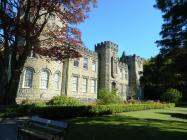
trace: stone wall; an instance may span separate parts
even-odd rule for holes
[[[17,101],[20,100],[28,99],[35,100],[47,100],[57,95],[61,95],[61,89],[62,73],[62,69],[63,65],[61,62],[51,61],[47,62],[45,58],[41,58],[37,57],[39,58],[29,58],[27,59],[23,69],[22,73],[20,77],[20,81],[19,86],[17,93]],[[26,68],[32,68],[34,72],[33,74],[32,83],[32,87],[30,88],[24,88],[23,84],[24,74]],[[49,73],[49,79],[48,88],[46,89],[41,89],[40,87],[40,83],[41,71],[43,70],[47,70]],[[54,74],[57,72],[59,72],[61,76],[60,77],[59,88],[58,90],[54,89]]]
[[[143,94],[143,93],[140,83],[140,77],[142,76],[143,68],[143,64],[144,60],[140,57],[135,55],[131,56],[127,56],[126,58],[126,61],[128,65],[129,73],[129,87],[128,96],[137,96],[137,98],[142,98]]]
[[[115,88],[118,92],[119,96],[124,100],[126,100],[127,96],[132,96],[137,95],[137,97],[141,98],[143,94],[140,84],[140,78],[142,74],[143,68],[143,59],[135,55],[131,56],[127,56],[126,63],[123,63],[118,60],[118,47],[114,42],[106,41],[95,45],[95,52],[89,50],[85,48],[79,48],[78,50],[83,57],[71,59],[67,59],[62,62],[50,61],[45,61],[48,59],[43,57],[42,58],[38,57],[28,58],[24,66],[23,72],[20,77],[20,81],[18,90],[17,95],[17,102],[28,98],[29,99],[37,101],[38,100],[50,100],[53,96],[62,95],[72,97],[85,101],[96,101],[97,97],[98,90],[106,88],[109,89]],[[26,89],[23,85],[24,74],[26,68],[32,68],[34,72],[32,82],[32,87]],[[40,86],[41,71],[46,69],[49,73],[49,81],[47,89],[41,89]],[[57,72],[61,73],[60,74],[59,88],[58,90],[54,88],[54,74]],[[73,91],[73,77],[77,77],[78,81],[77,90]],[[88,62],[88,69],[83,68],[84,58],[87,58]],[[93,79],[96,83],[96,90],[93,94]],[[79,66],[74,66],[74,61],[78,59]],[[96,71],[93,71],[93,60],[96,64]],[[87,88],[86,92],[84,91],[85,83],[85,78],[87,82]]]
[[[81,100],[86,101],[93,101],[97,99],[97,93],[98,71],[98,60],[97,53],[91,51],[86,49],[82,50],[79,50],[82,56],[83,57],[78,58],[79,60],[79,66],[74,66],[74,60],[76,59],[70,59],[65,61],[64,70],[64,75],[66,72],[66,77],[65,75],[63,81],[64,85],[64,89],[63,87],[64,94],[70,97],[74,97]],[[77,92],[72,92],[72,80],[73,76],[77,76],[78,78],[78,87]],[[96,80],[96,92],[94,93],[91,92],[91,80]],[[87,80],[87,91],[85,92],[84,93],[82,88],[83,86],[83,78],[86,78]],[[88,69],[83,68],[83,60],[84,58],[88,58]],[[93,71],[92,68],[92,62],[95,61],[96,63],[96,71]]]

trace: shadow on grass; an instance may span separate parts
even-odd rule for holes
[[[187,102],[180,102],[176,104],[176,107],[183,107],[187,108]]]
[[[171,115],[169,116],[177,118],[182,119],[187,119],[187,114],[179,113],[157,113],[160,114],[162,114]]]
[[[124,116],[117,115],[115,116],[96,117],[92,118],[76,118],[78,119],[68,120],[71,125],[71,126],[69,130],[68,140],[80,139],[81,140],[143,140],[147,139],[156,140],[186,140],[187,136],[187,122],[177,121],[162,120],[152,119],[143,119]]]

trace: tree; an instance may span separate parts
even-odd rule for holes
[[[187,98],[187,94],[186,96],[187,90],[187,64],[185,60],[187,60],[187,0],[156,0],[156,5],[153,6],[160,10],[163,14],[163,18],[164,22],[160,34],[163,39],[156,41],[157,44],[160,49],[160,53],[154,58],[149,61],[151,62],[144,66],[144,77],[140,80],[144,86],[145,97],[149,99],[149,98],[154,99],[160,99],[160,95],[165,92],[169,88],[174,88],[182,91],[183,95],[183,100]]]
[[[187,98],[187,94],[186,96],[187,90],[187,63],[184,61],[187,60],[187,1],[185,0],[156,0],[156,3],[155,7],[162,11],[163,15],[164,22],[162,26],[162,29],[160,33],[162,39],[156,42],[161,49],[160,50],[160,55],[165,59],[170,59],[170,64],[166,67],[170,68],[166,72],[173,76],[174,81],[173,79],[170,83],[175,81],[177,89],[181,90],[183,93],[183,98]]]
[[[163,14],[163,18],[164,22],[162,26],[162,30],[160,33],[162,39],[156,42],[161,48],[161,52],[159,52],[163,55],[170,55],[172,58],[172,55],[175,55],[172,53],[174,50],[174,54],[178,48],[186,48],[187,46],[187,1],[185,0],[156,0],[156,4],[154,7],[158,8]]]
[[[120,58],[120,62],[126,63],[126,56],[125,51],[123,51],[122,56]]]
[[[66,58],[73,57],[80,57],[79,53],[74,49],[82,46],[81,35],[80,31],[74,26],[83,21],[88,17],[88,13],[90,9],[91,4],[95,5],[97,0],[1,0],[0,3],[0,65],[0,103],[3,104],[9,104],[15,102],[15,97],[19,82],[19,78],[25,62],[30,52],[33,51],[37,54],[43,56],[47,56],[53,60],[62,60]],[[56,16],[61,24],[61,26],[56,25],[51,28],[47,27],[49,20],[51,16]]]
[[[166,89],[173,87],[174,88],[178,88],[179,84],[179,80],[178,77],[175,76],[173,72],[173,68],[171,59],[163,57],[160,54],[153,58],[152,58],[145,63],[144,66],[143,77],[141,77],[140,82],[141,80],[141,84],[144,88],[144,98],[147,99],[156,100],[160,100],[161,94],[166,91]]]

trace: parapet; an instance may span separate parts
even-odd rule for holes
[[[95,45],[95,50],[106,48],[110,48],[116,50],[114,51],[118,51],[118,45],[110,41],[105,41],[100,43],[99,43]]]
[[[80,52],[80,54],[88,55],[92,57],[96,57],[97,59],[98,55],[96,52],[92,51],[89,49],[85,47],[80,47],[79,49],[78,47],[78,52]]]
[[[144,59],[142,57],[138,56],[135,54],[127,56],[126,55],[126,59],[128,62],[132,61],[130,62],[134,61],[142,63],[144,62]]]
[[[126,63],[120,62],[118,64],[120,68],[126,68],[124,69],[128,68],[128,65]]]

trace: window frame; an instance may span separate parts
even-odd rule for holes
[[[45,69],[41,71],[40,76],[40,89],[44,89],[45,90],[49,88],[49,76],[50,74],[48,70]],[[45,71],[47,75],[46,79],[45,80],[42,76],[42,73],[44,73]],[[44,88],[43,81],[46,81],[46,86]],[[43,79],[42,80],[42,78],[43,78]]]
[[[88,59],[89,58],[85,57],[83,59],[83,68],[86,70],[88,70]],[[85,64],[85,62],[86,62],[86,63]]]
[[[91,92],[92,94],[96,94],[97,93],[97,80],[96,79],[91,79]],[[94,84],[92,85],[92,84]],[[93,83],[92,83],[93,82]]]
[[[71,89],[72,93],[77,93],[78,91],[78,87],[79,77],[75,75],[72,76]],[[73,86],[75,83],[75,89],[74,91]],[[76,78],[75,82],[76,81],[74,84],[74,79],[72,78]]]
[[[75,58],[73,61],[73,66],[75,67],[79,67],[80,63],[80,59],[79,58]],[[75,65],[76,63],[74,62],[77,62],[78,65],[77,66]]]
[[[23,78],[22,88],[32,88],[33,78],[34,70],[31,68],[25,68]],[[27,83],[30,83],[30,86],[26,86],[25,84],[26,82],[26,73],[27,71],[31,71],[32,73],[31,77],[30,75],[31,78],[27,79],[28,80],[32,80]]]
[[[87,93],[88,92],[88,78],[85,77],[83,77],[83,79],[82,79],[82,93]],[[84,82],[86,82],[84,83]],[[85,81],[84,81],[85,80]],[[84,89],[84,90],[83,89]]]
[[[97,67],[96,64],[96,60],[92,60],[92,71],[95,72],[96,72]]]
[[[123,79],[123,69],[120,69],[120,79]]]

